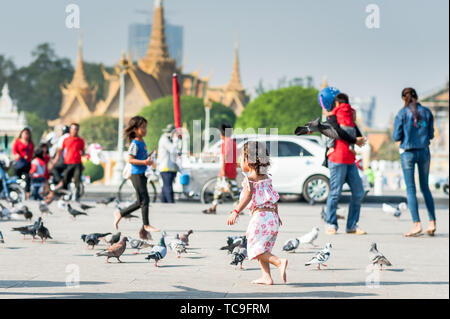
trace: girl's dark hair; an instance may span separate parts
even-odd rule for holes
[[[34,152],[34,156],[35,158],[39,158],[43,160],[44,158],[44,153],[42,148],[41,147],[37,147],[39,148],[36,148]]]
[[[40,148],[43,152],[43,148],[47,148],[48,151],[49,147],[49,144],[47,143],[41,143],[39,146],[39,150]]]
[[[244,158],[248,163],[249,167],[255,170],[258,175],[262,175],[267,174],[267,171],[270,165],[270,157],[265,144],[266,143],[254,141],[249,141],[244,144],[243,150],[243,154]]]
[[[144,117],[140,116],[136,116],[132,118],[131,118],[127,126],[124,131],[124,135],[130,142],[136,137],[136,133],[134,131],[140,127],[144,124],[147,124],[147,120]]]
[[[26,128],[22,129],[19,134],[18,137],[19,140],[22,136],[22,135],[25,131],[29,133],[30,139],[29,141],[31,142],[32,140],[32,135],[31,131],[27,126]]]
[[[228,124],[226,123],[222,123],[219,128],[221,133],[223,136],[228,137],[230,136],[232,131],[232,127]]]
[[[347,95],[343,93],[339,93],[335,98],[335,102],[336,102],[342,103],[349,104],[349,99],[348,95]]]
[[[420,120],[420,115],[417,108],[418,95],[415,89],[413,88],[404,88],[402,92],[402,97],[404,101],[405,102],[404,107],[408,107],[412,112],[414,116],[415,123]]]

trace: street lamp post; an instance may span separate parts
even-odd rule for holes
[[[210,111],[212,107],[212,103],[211,100],[207,99],[206,99],[204,105],[205,103],[205,123],[204,140],[205,138],[204,152],[208,152],[209,148],[210,128]]]
[[[124,125],[124,109],[125,87],[125,78],[126,66],[127,62],[125,57],[123,54],[120,64],[121,71],[120,72],[120,82],[119,105],[119,123],[118,132],[117,155],[117,159],[116,164],[114,168],[113,178],[111,183],[114,185],[120,185],[122,178],[122,173],[125,166],[125,162],[123,157],[124,141],[123,137]]]

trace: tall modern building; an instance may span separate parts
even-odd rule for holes
[[[145,56],[148,50],[150,40],[152,31],[152,24],[136,23],[129,25],[128,36],[128,50],[132,52],[133,60],[137,61]],[[169,24],[165,25],[166,40],[170,56],[177,62],[177,66],[181,64],[183,59],[183,27]]]
[[[351,104],[353,108],[357,111],[357,118],[363,123],[365,127],[369,128],[373,128],[376,104],[376,98],[372,97],[364,98],[356,97],[351,99]]]

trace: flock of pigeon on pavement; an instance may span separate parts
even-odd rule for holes
[[[183,253],[187,253],[187,246],[189,246],[189,236],[193,233],[193,229],[181,234],[177,234],[166,243],[167,234],[164,230],[157,244],[151,242],[153,237],[142,226],[139,232],[139,239],[128,236],[122,236],[121,231],[115,234],[109,233],[100,233],[82,234],[81,239],[86,245],[86,249],[93,249],[102,241],[109,246],[94,255],[106,257],[107,264],[110,258],[115,258],[121,264],[120,258],[128,246],[135,250],[134,254],[138,254],[144,249],[151,249],[145,259],[149,261],[153,260],[157,268],[159,261],[165,258],[168,248],[175,253],[178,259]],[[44,226],[43,217],[54,214],[43,200],[39,205],[41,215],[33,224],[12,228],[12,231],[16,231],[23,235],[24,239],[29,235],[35,240],[38,236],[43,244],[49,239],[53,239],[48,228]],[[246,235],[227,237],[225,246],[221,247],[220,250],[226,250],[231,257],[231,265],[243,269],[243,264],[247,257],[247,242]],[[310,232],[302,236],[287,240],[282,248],[284,252],[293,253],[301,246],[308,245],[318,248],[314,243],[319,235],[319,227],[314,227]],[[33,214],[26,205],[13,205],[9,208],[0,202],[0,219],[19,219],[32,220]],[[81,216],[88,216],[87,211],[96,207],[78,202],[79,209],[74,208],[70,202],[60,198],[57,205],[61,209],[65,209],[74,221]],[[325,247],[304,264],[305,266],[316,265],[319,270],[321,266],[327,267],[326,263],[331,255],[332,243],[326,243]],[[377,250],[377,246],[374,242],[370,248],[368,256],[371,264],[379,266],[381,271],[383,266],[391,266],[389,260]],[[402,203],[395,207],[383,203],[383,211],[398,218],[405,209],[405,203]],[[114,196],[97,201],[98,205],[107,205],[115,201],[116,208],[120,208],[121,204]],[[2,232],[0,230],[0,244],[5,242]],[[322,207],[321,216],[325,220],[325,211]],[[133,215],[128,215],[128,219],[139,217]],[[338,218],[344,218],[338,211]]]

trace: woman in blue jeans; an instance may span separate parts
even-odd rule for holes
[[[417,164],[418,169],[420,189],[423,195],[428,212],[429,220],[429,226],[426,232],[428,235],[433,236],[436,230],[436,222],[434,201],[429,186],[430,152],[429,148],[430,142],[434,137],[434,121],[432,113],[428,108],[422,106],[418,101],[418,96],[416,91],[412,88],[405,88],[402,92],[402,98],[404,102],[404,106],[399,112],[396,117],[394,127],[393,138],[396,142],[400,142],[401,163],[404,177],[407,189],[407,200],[414,224],[412,230],[403,236],[410,237],[418,236],[422,234],[422,228],[418,210],[418,203],[416,195],[415,174],[415,167]]]

